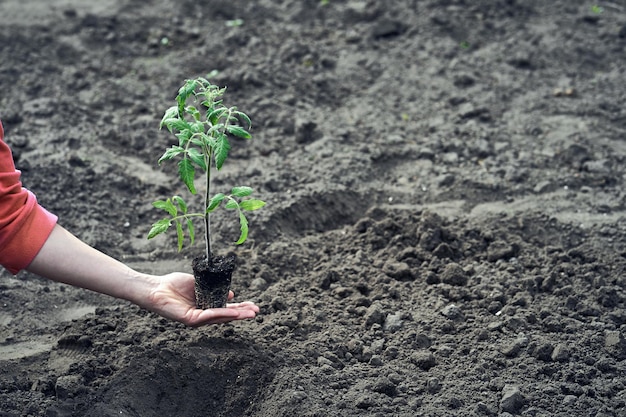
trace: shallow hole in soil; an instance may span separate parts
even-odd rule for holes
[[[86,416],[118,415],[122,413],[126,415],[206,415],[227,417],[244,415],[262,398],[264,387],[268,386],[274,375],[272,363],[265,354],[255,349],[249,342],[240,340],[205,339],[197,345],[191,346],[187,345],[178,352],[173,344],[161,349],[154,347],[147,351],[125,358],[115,374],[107,378],[103,390],[96,396],[102,400],[90,408]]]
[[[356,222],[368,209],[367,199],[354,191],[346,190],[333,190],[313,194],[303,197],[289,206],[277,211],[264,226],[268,233],[277,231],[292,236],[301,236],[310,233],[318,233],[336,229],[342,226]]]

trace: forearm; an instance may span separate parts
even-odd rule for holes
[[[26,269],[31,272],[43,277],[56,281],[102,293],[115,297],[125,299],[140,305],[144,304],[143,300],[153,287],[154,283],[151,277],[133,270],[124,264],[93,248],[83,242],[63,228],[57,225],[35,258]]]

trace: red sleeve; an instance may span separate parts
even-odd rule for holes
[[[14,274],[27,267],[35,257],[49,236],[57,221],[57,217],[47,211],[37,203],[35,195],[23,187],[20,178],[20,171],[15,169],[11,151],[3,139],[4,134],[1,122],[0,123],[0,264]]]

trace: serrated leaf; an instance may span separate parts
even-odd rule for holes
[[[228,153],[231,147],[226,135],[220,134],[216,139],[215,146],[214,144],[215,164],[216,168],[219,170],[228,156]]]
[[[179,146],[172,146],[172,147],[166,150],[165,152],[158,161],[159,164],[165,160],[169,160],[180,154],[184,152],[184,148],[183,148]]]
[[[249,139],[252,137],[251,136],[246,130],[239,126],[233,125],[229,125],[227,128],[228,133],[229,133],[237,137],[245,139]]]
[[[179,146],[184,147],[186,146],[188,141],[189,141],[193,134],[190,129],[185,129],[176,134],[176,136],[179,140]]]
[[[152,205],[156,208],[164,210],[173,217],[175,217],[178,213],[177,209],[172,202],[170,198],[166,200],[159,200],[152,203]]]
[[[207,118],[211,123],[213,125],[217,124],[219,120],[227,110],[227,109],[222,107],[220,108],[214,109],[209,112],[207,112]]]
[[[148,234],[147,239],[151,239],[160,234],[166,232],[171,225],[171,223],[170,219],[162,219],[153,224],[151,229]]]
[[[190,124],[191,131],[195,133],[204,133],[204,126],[203,122],[199,121]]]
[[[245,200],[240,202],[239,205],[242,210],[248,211],[252,211],[257,210],[261,208],[267,204],[264,201],[255,199],[251,199],[249,200]]]
[[[232,187],[231,193],[233,196],[240,197],[244,197],[248,196],[252,194],[253,190],[251,187],[243,186]]]
[[[178,246],[179,253],[182,249],[184,241],[184,235],[182,225],[178,220],[176,223],[177,238]]]
[[[191,139],[191,143],[199,147],[204,148],[205,144],[205,140],[204,142],[200,137],[196,136]]]
[[[179,89],[179,92],[176,98],[178,105],[177,111],[180,118],[184,118],[183,117],[185,110],[185,105],[187,100],[191,95],[195,93],[195,89],[197,85],[197,80],[186,80],[185,84]]]
[[[179,196],[176,196],[172,197],[172,199],[178,206],[183,214],[187,214],[188,208],[187,204],[183,198]]]
[[[185,111],[189,114],[197,121],[199,121],[201,118],[201,114],[197,109],[195,106],[187,106],[185,109]]]
[[[161,128],[165,125],[165,121],[169,119],[176,118],[178,118],[179,113],[178,112],[178,107],[176,106],[172,106],[166,110],[162,119],[160,123],[160,128]]]
[[[225,198],[226,197],[223,193],[218,193],[212,197],[207,208],[206,213],[209,213],[215,210],[219,205]]]
[[[194,183],[195,173],[195,169],[190,159],[185,158],[179,162],[179,176],[183,182],[187,187],[192,194],[196,194],[196,191]]]
[[[190,159],[204,171],[206,171],[207,168],[204,156],[199,150],[191,148],[192,149],[188,149],[188,155]]]
[[[250,119],[245,113],[238,111],[234,113],[247,124],[249,129],[251,127],[252,123]]]
[[[225,204],[225,208],[228,209],[234,209],[238,208],[239,204],[234,200],[230,200]]]
[[[175,129],[179,131],[182,131],[190,129],[191,127],[189,123],[186,120],[175,117],[176,118],[171,118],[164,121],[163,123],[168,129],[171,133]]]
[[[224,124],[220,123],[217,123],[210,127],[208,131],[206,133],[209,135],[213,135],[216,137],[220,134],[219,132],[224,128]]]
[[[188,233],[190,238],[190,243],[192,246],[195,240],[195,233],[193,223],[189,217],[186,222],[187,222]]]
[[[177,100],[180,104],[181,102],[185,103],[189,96],[191,96],[194,92],[195,90],[197,85],[197,81],[195,80],[186,80],[186,81],[183,86],[181,86],[178,93]]]
[[[238,122],[233,124],[234,127],[239,121],[237,114],[236,107],[234,106],[229,109],[230,111],[229,122]]]
[[[240,221],[240,227],[241,233],[239,238],[236,244],[239,245],[243,243],[247,240],[249,228],[248,226],[248,222],[245,216],[242,212],[239,213]]]

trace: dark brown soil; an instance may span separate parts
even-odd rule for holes
[[[622,0],[595,4],[579,0],[462,0],[384,1],[320,0],[198,1],[121,0],[83,1],[5,0],[0,3],[0,115],[26,185],[38,194],[41,203],[60,216],[60,223],[91,245],[145,272],[190,271],[191,259],[202,252],[200,244],[178,255],[173,235],[146,241],[149,226],[161,215],[149,203],[183,191],[173,165],[158,167],[156,161],[171,140],[157,125],[184,79],[219,71],[213,82],[229,87],[224,100],[252,116],[254,141],[237,142],[216,187],[247,184],[269,205],[250,215],[250,241],[235,249],[238,225],[227,213],[214,215],[215,251],[239,256],[232,284],[238,300],[253,299],[262,309],[257,320],[191,330],[123,302],[24,274],[0,276],[0,416],[497,416],[616,417],[626,415],[626,75],[626,5]]]
[[[228,256],[213,256],[210,263],[205,255],[194,258],[192,265],[192,269],[195,280],[195,287],[196,303],[197,307],[202,309],[213,308],[222,308],[226,307],[233,274],[236,264],[236,259],[234,255]]]

